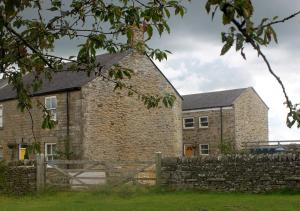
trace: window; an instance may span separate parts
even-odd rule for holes
[[[56,113],[57,105],[57,101],[56,96],[52,96],[50,97],[46,97],[45,100],[45,105],[46,109],[50,112],[51,116],[51,120],[56,121],[57,119],[57,111]]]
[[[0,105],[0,128],[3,127],[3,107],[4,106]]]
[[[192,117],[188,118],[184,118],[183,121],[183,125],[184,129],[194,128],[194,118]]]
[[[208,128],[209,124],[208,121],[208,117],[206,116],[202,116],[204,117],[199,117],[199,127],[202,128]]]
[[[56,157],[56,144],[54,143],[46,143],[45,146],[45,154],[46,160],[54,160]]]
[[[209,145],[207,144],[200,144],[200,155],[209,155]]]

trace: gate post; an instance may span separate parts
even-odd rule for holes
[[[156,152],[155,154],[155,158],[156,174],[156,184],[158,187],[161,183],[161,165],[162,153],[160,152]]]
[[[36,187],[38,192],[44,191],[45,185],[45,159],[44,154],[37,154],[36,157]]]

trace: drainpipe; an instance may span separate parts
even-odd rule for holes
[[[70,105],[69,106],[70,102],[69,101],[70,95],[69,91],[67,91],[66,96],[66,105],[67,121],[67,136],[65,142],[65,147],[64,145],[65,149],[64,149],[65,151],[67,160],[69,160],[70,144],[70,111],[69,113],[70,107],[69,109]],[[69,165],[67,165],[67,170],[69,167]]]

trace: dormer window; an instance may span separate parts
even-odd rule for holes
[[[56,96],[52,96],[50,97],[45,97],[45,104],[46,110],[50,112],[51,118],[51,120],[56,121],[57,121],[57,100]]]
[[[183,128],[186,129],[190,129],[194,128],[194,118],[192,117],[187,117],[189,118],[184,118],[183,121]]]

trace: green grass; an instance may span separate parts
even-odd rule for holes
[[[218,210],[222,211],[231,210],[239,211],[254,210],[300,210],[300,194],[286,193],[262,194],[249,194],[227,193],[209,193],[185,191],[178,191],[174,192],[166,191],[162,191],[128,187],[124,187],[116,191],[106,190],[102,190],[87,192],[50,192],[37,195],[19,197],[7,196],[0,196],[0,211],[11,210],[49,210],[53,211],[60,210],[66,211],[71,210],[183,210],[187,211],[192,210]]]

